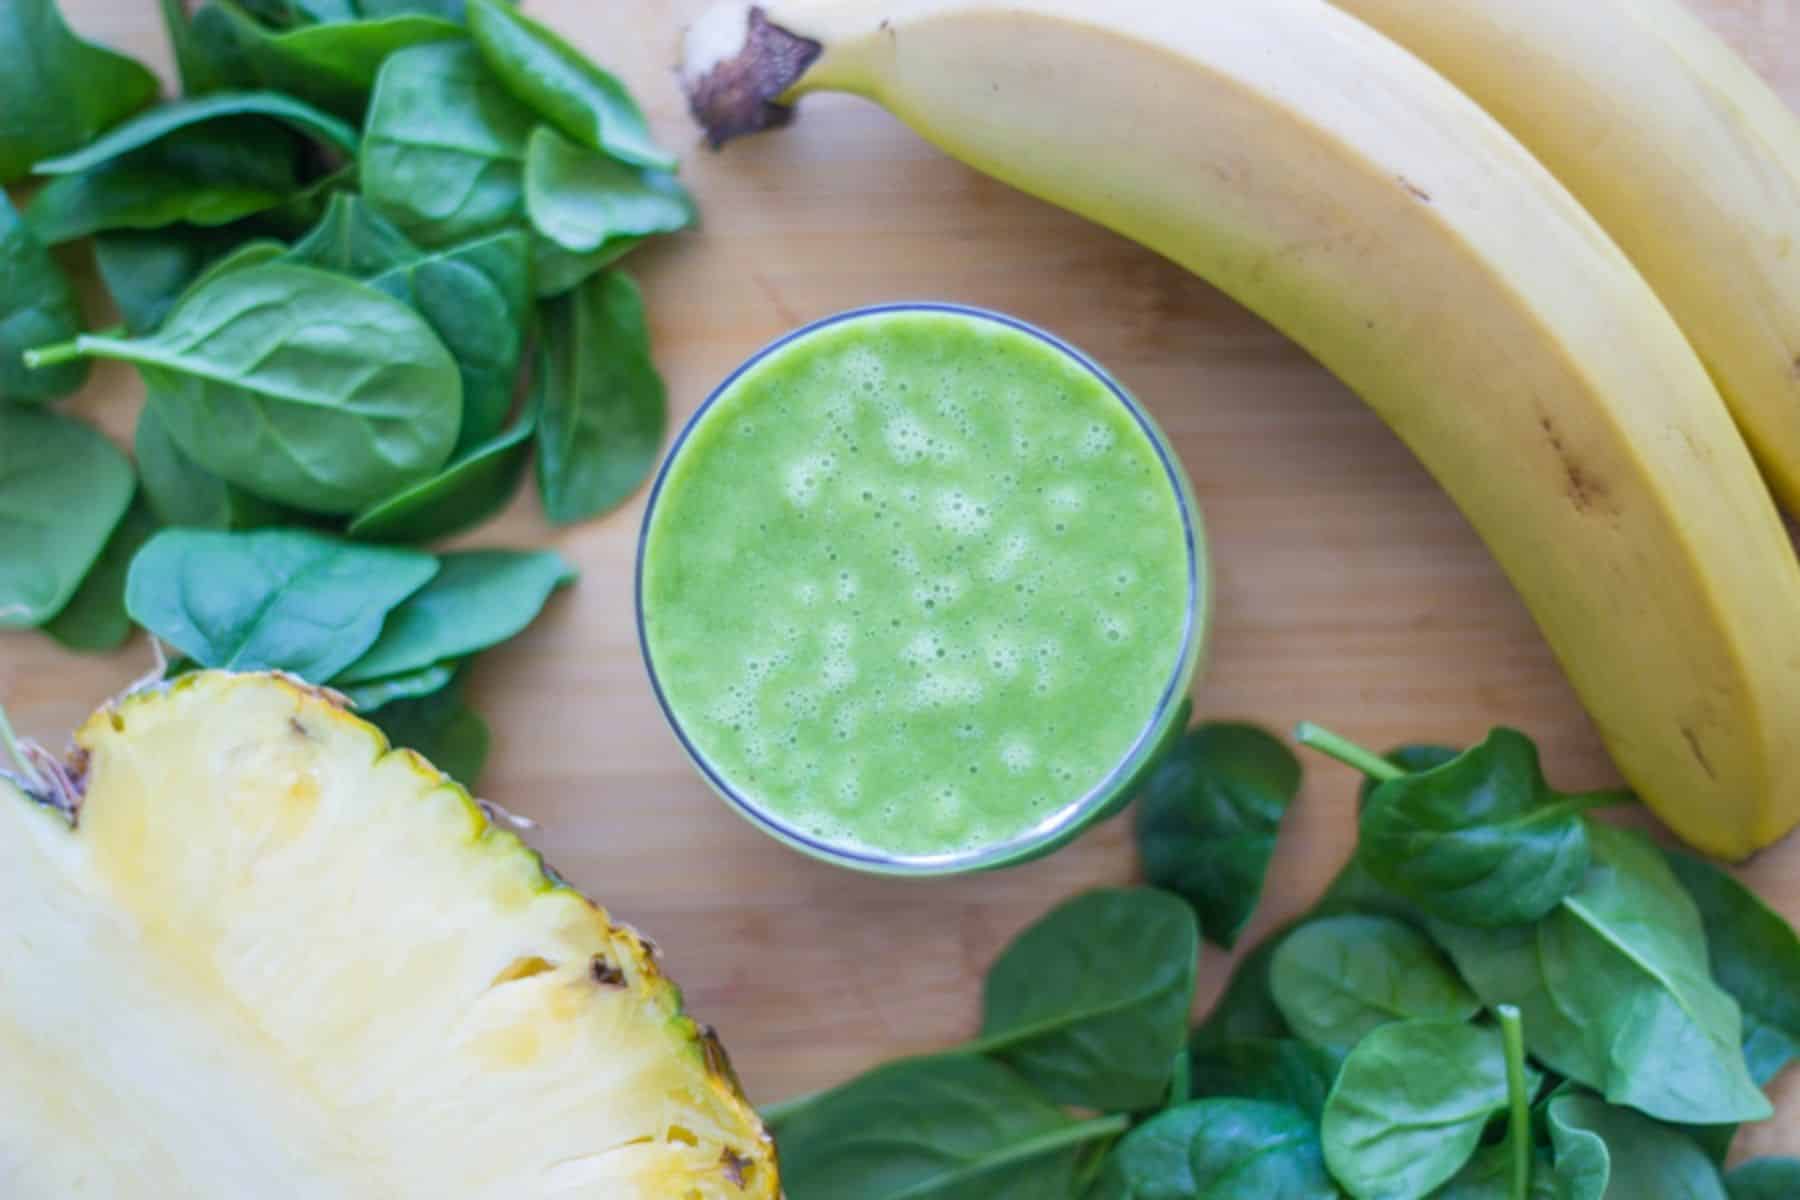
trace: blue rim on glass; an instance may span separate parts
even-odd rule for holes
[[[714,791],[756,827],[812,857],[868,873],[912,877],[930,877],[975,872],[1025,861],[1067,842],[1109,810],[1144,767],[1178,713],[1198,667],[1207,628],[1209,579],[1201,576],[1203,538],[1199,513],[1188,480],[1159,428],[1126,389],[1084,352],[1041,328],[997,311],[947,302],[893,302],[848,310],[802,325],[762,347],[721,381],[683,426],[657,472],[638,537],[634,590],[639,646],[656,700],[684,751]],[[1180,654],[1155,708],[1131,747],[1099,783],[1032,827],[1006,840],[964,854],[896,855],[836,845],[801,830],[738,792],[695,745],[667,699],[649,644],[644,601],[646,547],[665,483],[688,440],[716,405],[747,372],[792,343],[817,332],[850,321],[907,312],[943,313],[997,324],[1028,335],[1066,355],[1100,381],[1133,418],[1152,446],[1175,496],[1182,523],[1189,593]]]

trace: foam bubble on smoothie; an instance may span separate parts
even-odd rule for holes
[[[888,376],[888,363],[877,345],[858,345],[852,344],[842,351],[838,363],[844,375],[868,394],[876,394],[882,390]]]
[[[839,705],[832,713],[832,729],[839,741],[848,741],[861,729],[863,716],[863,705],[854,702]]]
[[[784,490],[789,500],[797,506],[808,507],[817,501],[825,484],[837,474],[838,464],[835,455],[827,453],[804,456],[789,463],[784,473]]]
[[[1102,636],[1110,643],[1120,643],[1130,640],[1132,630],[1130,619],[1123,614],[1114,612],[1101,612],[1097,619]]]
[[[916,668],[928,668],[948,657],[948,646],[942,635],[934,630],[925,630],[916,633],[900,651],[901,661]]]
[[[911,590],[914,603],[927,612],[940,614],[950,609],[965,595],[968,589],[968,580],[959,574],[945,574],[921,581]]]
[[[972,676],[956,671],[938,670],[926,672],[915,684],[913,690],[913,705],[918,711],[980,704],[984,694],[983,684]]]
[[[987,663],[994,674],[1004,679],[1009,679],[1017,675],[1022,668],[1024,659],[1024,652],[1015,640],[1001,635],[993,635],[988,638],[986,658]]]
[[[1000,539],[996,551],[987,559],[986,576],[991,581],[1004,581],[1012,579],[1018,569],[1027,559],[1032,549],[1033,541],[1029,533],[1015,529]]]
[[[858,678],[858,669],[848,654],[840,653],[827,656],[823,661],[822,681],[826,690],[835,693],[847,690]]]
[[[884,425],[883,438],[891,456],[898,462],[906,464],[915,464],[925,459],[929,453],[931,439],[923,424],[911,414],[903,414],[890,418]]]
[[[1108,453],[1117,442],[1117,435],[1100,423],[1090,423],[1084,431],[1078,444],[1078,452],[1082,458],[1094,458]]]

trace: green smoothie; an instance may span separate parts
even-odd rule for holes
[[[1149,421],[1092,365],[1049,337],[992,314],[930,305],[847,313],[769,348],[728,381],[690,425],[660,477],[643,533],[638,582],[644,648],[661,700],[689,751],[718,788],[769,829],[805,849],[876,869],[928,869],[1024,854],[1102,810],[1171,719],[1196,665],[1203,613],[1197,529],[1182,477]]]

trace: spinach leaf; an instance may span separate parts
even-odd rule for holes
[[[1104,1111],[1134,1111],[1156,1107],[1167,1092],[1174,1057],[1183,1045],[1194,992],[1199,943],[1192,912],[1178,898],[1149,889],[1091,891],[1064,903],[1020,935],[994,963],[986,979],[981,1037],[970,1049],[1000,1056],[1051,1099]]]
[[[322,219],[285,254],[285,261],[366,280],[419,258],[422,252],[400,230],[359,197],[348,193],[333,194]]]
[[[456,662],[437,663],[415,671],[357,684],[333,685],[334,690],[339,690],[359,713],[365,716],[399,701],[416,699],[436,693],[448,686],[456,675],[458,667]]]
[[[1607,1104],[1593,1095],[1572,1091],[1553,1097],[1548,1106],[1548,1123],[1556,1154],[1556,1176],[1561,1200],[1639,1200],[1652,1196],[1660,1200],[1728,1200],[1718,1169],[1696,1145],[1681,1133],[1633,1111]]]
[[[1190,1043],[1197,1054],[1246,1038],[1284,1038],[1293,1034],[1274,999],[1270,985],[1270,963],[1287,933],[1297,926],[1297,921],[1271,935],[1241,959],[1222,997],[1194,1033]],[[1351,858],[1308,913],[1308,919],[1359,913],[1386,916],[1423,931],[1426,923],[1416,909],[1375,882],[1357,859]]]
[[[7,64],[0,74],[0,185],[21,178],[35,162],[84,144],[105,129],[151,102],[159,88],[155,77],[135,60],[77,38],[66,26],[53,0],[9,0],[0,7],[0,62]]]
[[[145,334],[157,328],[184,292],[198,280],[210,265],[226,257],[246,236],[241,227],[203,228],[182,227],[147,231],[118,231],[100,234],[93,240],[97,269],[129,333]],[[78,329],[59,337],[41,338],[31,344],[40,345],[74,336]]]
[[[1336,1052],[1291,1038],[1244,1038],[1212,1048],[1195,1049],[1190,1053],[1190,1090],[1194,1098],[1231,1097],[1291,1105],[1318,1120],[1337,1076],[1342,1058]]]
[[[1113,1152],[1090,1200],[1333,1200],[1340,1195],[1325,1169],[1317,1126],[1306,1114],[1290,1106],[1243,1099],[1208,1099],[1170,1110],[1133,1129]]]
[[[86,652],[106,652],[120,647],[129,637],[133,627],[124,605],[125,578],[133,557],[159,526],[154,515],[139,496],[132,502],[72,598],[56,616],[44,625],[44,631],[67,649]]]
[[[464,415],[456,453],[472,452],[500,434],[513,403],[531,312],[531,272],[528,237],[520,231],[507,231],[417,258],[371,279],[370,285],[413,307],[436,332],[457,363],[463,383]]]
[[[1382,756],[1386,762],[1406,773],[1419,773],[1445,765],[1462,755],[1462,750],[1435,744],[1409,744],[1400,746]],[[1366,775],[1359,786],[1358,801],[1359,814],[1383,780]]]
[[[194,17],[195,38],[202,43],[221,75],[235,86],[275,89],[351,119],[361,116],[381,66],[390,56],[412,47],[456,41],[467,36],[461,25],[421,13],[402,13],[370,19],[305,25],[285,30],[268,30],[231,0],[213,0]]]
[[[538,298],[545,299],[564,294],[623,257],[646,239],[641,237],[618,238],[608,241],[596,251],[578,254],[566,250],[540,235],[533,235],[532,240],[533,287]]]
[[[258,216],[255,221],[289,242],[322,218],[332,196],[355,186],[356,164],[348,163],[327,174],[317,177],[286,198],[277,206]]]
[[[1409,901],[1395,894],[1373,878],[1359,858],[1353,857],[1341,870],[1311,911],[1310,916],[1334,916],[1352,913],[1361,913],[1386,916],[1423,932],[1428,931],[1429,923],[1424,914]]]
[[[667,170],[676,166],[676,158],[655,144],[641,110],[620,82],[550,30],[525,16],[504,0],[469,0],[467,10],[469,30],[484,60],[515,96],[581,145],[633,165]]]
[[[364,655],[335,675],[334,684],[362,683],[424,669],[436,663],[465,656],[515,637],[536,617],[555,590],[574,581],[578,572],[554,551],[474,550],[442,555],[436,577],[393,610],[379,636]]]
[[[481,522],[501,509],[517,491],[527,465],[536,422],[535,411],[528,411],[513,427],[454,461],[440,473],[381,502],[356,517],[347,528],[348,535],[356,539],[394,543],[425,542],[448,536]]]
[[[689,195],[670,172],[634,168],[573,143],[549,126],[538,126],[528,140],[524,182],[526,210],[533,228],[557,247],[574,254],[594,253],[616,240],[677,231],[694,224],[698,213]]]
[[[186,0],[159,0],[166,33],[175,57],[182,94],[192,96],[216,90],[223,86],[217,67],[204,43],[196,34],[193,22],[188,13]]]
[[[1513,1200],[1513,1160],[1510,1148],[1505,1145],[1492,1145],[1479,1150],[1466,1166],[1441,1189],[1431,1194],[1432,1200]],[[1552,1162],[1541,1154],[1535,1154],[1528,1200],[1565,1200],[1558,1194]]]
[[[1376,879],[1438,918],[1467,925],[1493,926],[1529,923],[1548,913],[1581,882],[1589,862],[1587,826],[1582,813],[1597,800],[1554,793],[1543,777],[1535,745],[1521,733],[1503,728],[1494,730],[1483,744],[1441,766],[1381,783],[1361,813],[1359,856]]]
[[[1725,1182],[1729,1200],[1791,1200],[1800,1195],[1800,1158],[1761,1158],[1744,1163],[1727,1174]]]
[[[1433,933],[1479,996],[1491,1006],[1509,1002],[1522,1010],[1528,1046],[1534,1056],[1559,1073],[1602,1092],[1611,1103],[1630,1106],[1665,1121],[1710,1125],[1762,1119],[1772,1110],[1748,1072],[1740,1042],[1742,1020],[1735,1001],[1712,981],[1699,913],[1656,849],[1642,835],[1597,823],[1589,829],[1594,861],[1583,884],[1538,925],[1487,930],[1434,923]]]
[[[236,533],[180,529],[160,531],[135,557],[128,576],[125,605],[135,621],[203,666],[245,671],[269,669],[288,671],[314,683],[324,684],[358,658],[377,638],[388,613],[433,578],[439,567],[431,556],[405,550],[361,546],[293,528]]]
[[[188,291],[196,290],[228,275],[253,267],[281,261],[289,247],[282,242],[268,238],[257,238],[240,244],[206,266],[189,286]]]
[[[1692,1138],[1712,1162],[1722,1167],[1728,1158],[1737,1135],[1741,1128],[1740,1124],[1684,1124],[1674,1126]]]
[[[524,216],[523,180],[526,143],[536,118],[510,96],[468,43],[419,46],[392,55],[381,68],[368,114],[361,165],[362,190],[369,201],[421,244],[436,246],[459,241],[515,223]]]
[[[1189,1044],[1196,1054],[1215,1050],[1246,1039],[1278,1039],[1290,1037],[1292,1033],[1272,995],[1269,966],[1283,934],[1279,931],[1263,941],[1240,960],[1219,1000],[1194,1031]]]
[[[1023,1080],[999,1063],[968,1054],[894,1062],[833,1090],[798,1110],[776,1130],[788,1200],[1043,1200],[1070,1195],[1078,1155],[1084,1144],[1116,1135],[1126,1124],[1121,1117],[1078,1123],[1047,1102]]]
[[[1208,723],[1186,732],[1150,775],[1137,802],[1136,839],[1147,882],[1184,897],[1194,908],[1204,936],[1223,947],[1232,948],[1257,905],[1283,816],[1300,789],[1301,764],[1283,742],[1262,729],[1246,724]]]
[[[354,20],[359,16],[360,0],[240,0],[242,9],[266,25],[279,29],[285,29],[311,24]]]
[[[668,419],[664,383],[653,362],[641,294],[630,278],[616,271],[596,276],[566,295],[543,303],[541,310],[541,341],[533,393],[539,406],[538,487],[546,515],[553,523],[570,523],[596,515],[627,499],[649,476],[660,453]]]
[[[215,476],[194,462],[173,440],[157,414],[158,407],[153,398],[139,413],[134,449],[146,501],[163,525],[221,530],[242,530],[288,522],[294,515]]]
[[[1272,995],[1287,1022],[1299,1037],[1313,1044],[1346,1051],[1377,1026],[1411,1017],[1468,1021],[1481,1006],[1427,937],[1405,924],[1383,916],[1348,914],[1308,921],[1283,939],[1270,965]]]
[[[1710,1160],[1722,1168],[1729,1157],[1737,1135],[1742,1128],[1741,1124],[1682,1124],[1674,1126],[1693,1139]]]
[[[245,132],[268,126],[238,118],[268,119],[325,142],[352,156],[359,146],[356,130],[342,121],[292,97],[269,91],[223,92],[160,105],[120,125],[80,149],[35,163],[33,170],[37,175],[66,175],[88,171],[148,147],[183,130],[226,119]]]
[[[246,267],[206,281],[185,296],[156,334],[137,340],[86,334],[71,345],[33,354],[51,362],[77,354],[127,361],[139,366],[164,424],[178,445],[205,468],[266,498],[320,513],[351,513],[432,474],[447,461],[460,424],[460,378],[441,342],[410,308],[362,284],[308,268],[274,263]]]
[[[125,513],[135,488],[129,462],[104,436],[82,424],[39,409],[0,405],[0,548],[0,628],[38,626],[66,607]]]
[[[34,346],[78,336],[83,326],[81,307],[71,284],[43,244],[17,214],[4,192],[0,192],[0,402],[36,402],[77,391],[89,374],[85,363],[71,363],[38,372],[25,366],[23,353]]]
[[[181,223],[216,227],[277,208],[301,190],[298,144],[292,133],[255,118],[232,117],[177,130],[147,146],[79,174],[56,176],[39,190],[25,211],[26,220],[41,239],[55,245],[96,233],[121,229],[153,229]]]
[[[1717,866],[1679,852],[1665,851],[1666,861],[1697,906],[1704,928],[1713,980],[1736,1000],[1743,1014],[1743,1048],[1752,1079],[1764,1086],[1788,1063],[1800,1055],[1800,939],[1790,925],[1749,889]]]
[[[400,699],[385,704],[368,718],[386,735],[393,746],[412,750],[424,756],[432,765],[468,790],[474,791],[490,751],[491,737],[487,724],[463,699],[463,687],[467,668],[456,670],[448,686],[415,699]]]
[[[1194,1098],[1192,1088],[1192,1056],[1185,1049],[1178,1052],[1172,1064],[1170,1082],[1165,1102],[1165,1107],[1175,1107],[1186,1103]]]
[[[435,16],[447,21],[462,23],[466,18],[466,0],[360,0],[362,16],[369,18],[388,17],[411,13]]]
[[[1418,1200],[1453,1178],[1471,1158],[1490,1118],[1508,1107],[1507,1072],[1500,1031],[1459,1022],[1412,1020],[1378,1026],[1351,1051],[1326,1104],[1322,1121],[1324,1156],[1332,1174],[1356,1200]]]
[[[320,24],[352,21],[361,16],[362,0],[291,0],[295,24]]]

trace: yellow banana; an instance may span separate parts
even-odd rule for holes
[[[1491,117],[1410,53],[1322,0],[772,0],[718,8],[690,29],[685,77],[694,110],[717,139],[780,122],[799,93],[837,89],[873,98],[960,160],[1135,238],[1218,285],[1276,324],[1356,390],[1411,446],[1476,526],[1525,598],[1628,778],[1685,839],[1733,858],[1771,842],[1800,820],[1800,569],[1746,448],[1697,356],[1626,256],[1547,170]]]
[[[1555,173],[1626,251],[1671,311],[1710,370],[1778,499],[1791,513],[1800,514],[1800,120],[1760,78],[1677,0],[1333,0],[1423,58],[1488,110]]]

